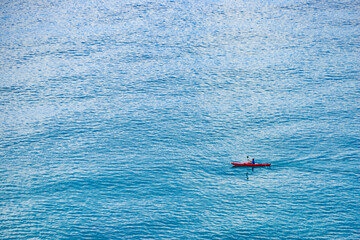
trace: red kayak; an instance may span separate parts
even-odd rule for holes
[[[272,164],[268,163],[254,163],[256,164],[248,163],[231,163],[232,165],[237,166],[243,166],[254,167],[269,166]]]

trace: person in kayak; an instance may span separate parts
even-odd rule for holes
[[[247,158],[248,163],[251,163],[251,158],[250,160],[248,155]]]
[[[254,164],[255,164],[255,161],[253,157],[251,163]]]

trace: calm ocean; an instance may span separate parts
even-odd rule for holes
[[[302,239],[360,239],[360,0],[276,0],[272,1],[216,0],[200,1],[178,0],[84,0],[80,1],[68,0],[1,0],[0,5],[0,239]],[[261,163],[272,163],[271,167],[261,168],[232,167],[231,162],[246,162],[246,155]]]

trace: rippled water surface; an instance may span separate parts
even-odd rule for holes
[[[360,1],[257,1],[176,1],[113,1],[37,1],[3,0],[0,6],[0,239],[360,239],[360,233],[360,108]],[[270,162],[271,168],[231,168],[231,162],[245,162],[247,154],[258,162]]]

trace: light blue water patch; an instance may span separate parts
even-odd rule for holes
[[[360,188],[359,143],[359,95],[359,1],[353,1],[185,1],[54,1],[46,2],[2,1],[0,8],[0,239],[326,239],[356,239],[360,238],[359,211]],[[246,162],[246,156],[254,157],[256,162],[271,163],[271,167],[261,168],[232,167],[231,162]]]

